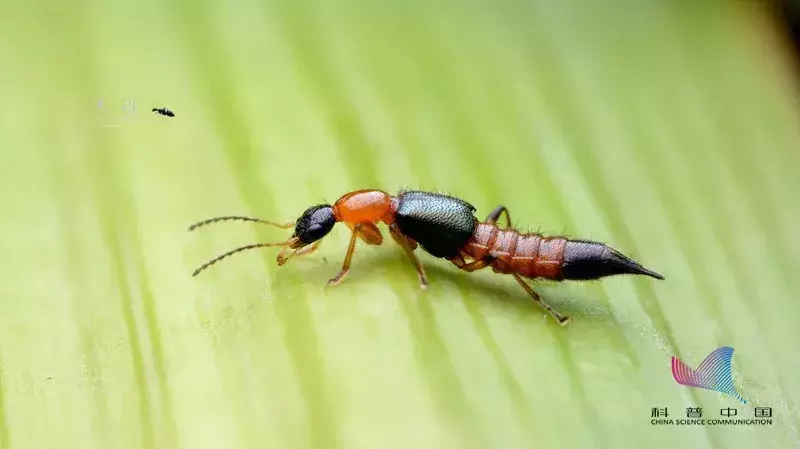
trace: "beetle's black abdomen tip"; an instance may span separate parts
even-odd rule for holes
[[[642,268],[641,272],[638,274],[641,274],[649,276],[659,280],[665,280],[664,276],[658,273],[651,270],[645,269],[647,268]]]
[[[564,261],[562,265],[562,274],[565,279],[580,280],[590,280],[613,275],[624,274],[646,275],[661,280],[665,279],[662,275],[653,271],[646,269],[637,262],[619,252],[600,243],[580,241],[567,241],[564,251]]]

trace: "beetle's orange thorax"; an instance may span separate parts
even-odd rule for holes
[[[383,221],[388,224],[393,223],[394,219],[392,211],[392,197],[385,192],[378,190],[361,190],[350,192],[339,198],[333,206],[333,212],[337,221],[341,221],[352,224],[368,222],[373,223]]]

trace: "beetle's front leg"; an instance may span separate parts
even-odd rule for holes
[[[351,262],[354,251],[357,238],[359,235],[360,224],[353,225],[353,230],[344,262],[343,263],[342,268],[339,273],[328,281],[327,286],[334,286],[340,284],[349,271]]]

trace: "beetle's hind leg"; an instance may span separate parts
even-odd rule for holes
[[[562,325],[566,325],[570,321],[568,317],[562,315],[554,309],[547,303],[516,273],[511,273],[513,276],[532,298],[536,301],[555,319]],[[475,271],[492,265],[496,258],[492,256],[487,256],[481,259],[466,262],[461,254],[449,259],[453,263],[460,269],[469,272]]]
[[[505,206],[501,205],[495,208],[492,212],[490,212],[485,221],[488,224],[496,224],[502,214],[505,213],[506,219],[507,224],[505,229],[511,228],[510,214],[508,210]]]
[[[471,272],[482,269],[486,267],[491,265],[495,260],[495,258],[491,256],[487,256],[481,259],[474,260],[470,262],[466,262],[461,254],[449,259],[456,267],[462,270],[467,272]]]
[[[426,289],[428,285],[428,280],[423,267],[414,253],[417,243],[409,240],[397,227],[395,224],[389,226],[391,236],[404,250],[415,267],[417,272],[421,288]]]
[[[569,319],[568,317],[562,315],[554,309],[547,303],[516,273],[511,273],[518,282],[534,300],[538,302],[553,318],[557,320],[560,324],[565,325],[568,323]]]

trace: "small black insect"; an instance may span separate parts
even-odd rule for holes
[[[158,113],[158,114],[170,117],[174,117],[174,113],[168,109],[166,108],[153,108],[152,111]]]

